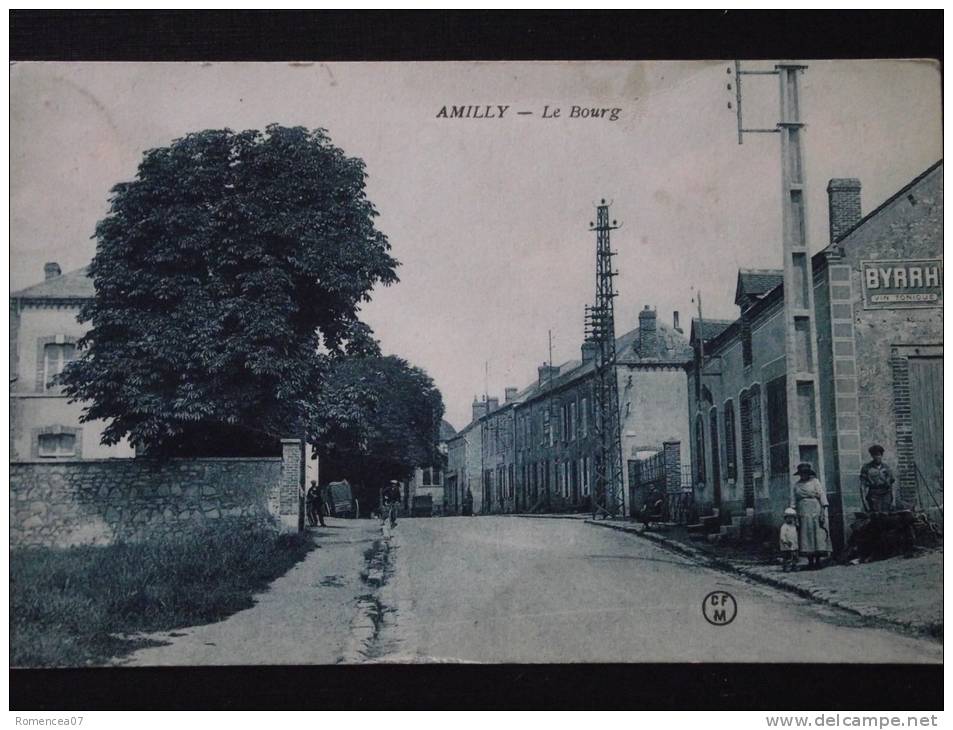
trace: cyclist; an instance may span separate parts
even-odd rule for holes
[[[395,480],[391,480],[388,484],[382,491],[381,497],[383,506],[381,512],[381,524],[383,524],[389,516],[391,528],[395,527],[397,523],[397,511],[401,498],[399,483]]]

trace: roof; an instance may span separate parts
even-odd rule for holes
[[[439,428],[439,436],[441,441],[446,441],[452,438],[456,435],[456,431],[450,423],[444,419],[442,419]]]
[[[692,356],[692,350],[683,333],[664,323],[660,322],[656,320],[656,331],[655,346],[651,351],[643,352],[641,346],[641,328],[636,328],[618,337],[616,341],[617,362],[621,364],[637,364],[645,362],[684,362],[690,360]]]
[[[693,317],[691,329],[691,341],[694,342],[701,335],[706,343],[719,336],[733,324],[736,320],[726,319],[708,319],[700,320]]]
[[[88,266],[46,280],[39,283],[12,293],[10,298],[30,300],[64,300],[89,299],[94,297],[95,291],[92,279],[88,276]]]
[[[656,346],[651,353],[642,353],[640,346],[640,328],[633,329],[616,338],[616,362],[620,365],[675,363],[680,365],[692,360],[692,349],[681,332],[666,324],[656,321]],[[582,379],[595,371],[595,361],[583,362],[579,360],[571,360],[559,366],[559,374],[550,382],[544,382],[541,386],[537,380],[517,395],[516,402],[521,403],[529,401],[539,395],[559,388]]]
[[[828,253],[859,228],[875,217],[887,207],[920,183],[937,169],[942,167],[942,158],[921,173],[862,218],[833,242],[812,255],[812,268],[815,272],[826,263]],[[758,300],[749,311],[754,313],[762,311],[783,297],[783,275],[781,280],[777,285],[758,296]],[[705,320],[706,330],[706,342],[716,339],[723,335],[727,338],[727,333],[730,327],[740,320]],[[712,322],[718,322],[717,326],[725,324],[716,334],[708,335],[707,326]],[[693,338],[695,330],[695,325],[693,321]],[[741,277],[739,270],[739,285]]]
[[[783,282],[783,271],[772,269],[739,269],[738,274],[735,297],[735,304],[741,306],[752,299],[757,299],[772,290]]]
[[[823,251],[831,248],[850,235],[856,230],[878,214],[897,199],[907,193],[910,189],[914,187],[935,170],[943,166],[943,160],[942,158],[933,164],[863,217],[822,250]]]

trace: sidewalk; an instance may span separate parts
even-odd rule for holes
[[[641,524],[619,520],[592,520],[587,514],[554,514],[550,515],[517,515],[522,517],[575,519],[597,526],[632,533],[687,556],[708,567],[741,575],[758,582],[795,593],[801,596],[846,610],[873,620],[942,639],[943,624],[942,605],[943,592],[942,549],[925,552],[911,558],[896,557],[887,560],[855,565],[832,565],[816,571],[782,572],[779,562],[759,549],[753,549],[750,553],[734,548],[692,541],[683,528],[645,530]]]
[[[254,606],[216,622],[142,636],[159,644],[113,662],[122,666],[305,664],[335,664],[353,650],[356,616],[360,615],[366,595],[372,592],[375,575],[372,551],[382,537],[377,520],[351,520],[327,518],[328,527],[311,528],[319,545],[303,561],[272,583],[266,591],[256,596]]]

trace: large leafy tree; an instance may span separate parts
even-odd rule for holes
[[[278,437],[299,434],[305,423],[314,422],[314,390],[337,357],[377,353],[370,331],[357,317],[374,286],[398,281],[386,237],[374,227],[376,210],[366,196],[364,163],[333,146],[325,131],[271,125],[264,131],[205,130],[145,153],[135,180],[113,187],[110,212],[96,227],[97,251],[90,268],[97,295],[83,307],[79,318],[92,324],[81,344],[83,355],[64,372],[67,395],[85,402],[84,419],[109,419],[102,441],[110,445],[125,437],[155,453],[252,453],[270,448]]]
[[[330,369],[317,397],[316,419],[313,425],[318,451],[327,464],[321,471],[333,478],[347,478],[373,491],[386,479],[404,479],[411,475],[415,467],[442,463],[444,457],[438,450],[440,425],[444,411],[442,396],[429,376],[422,370],[395,356],[377,357],[342,358]]]

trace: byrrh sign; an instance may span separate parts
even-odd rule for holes
[[[934,307],[942,306],[942,284],[943,274],[942,259],[923,259],[919,260],[897,260],[861,261],[864,307],[871,309]]]

